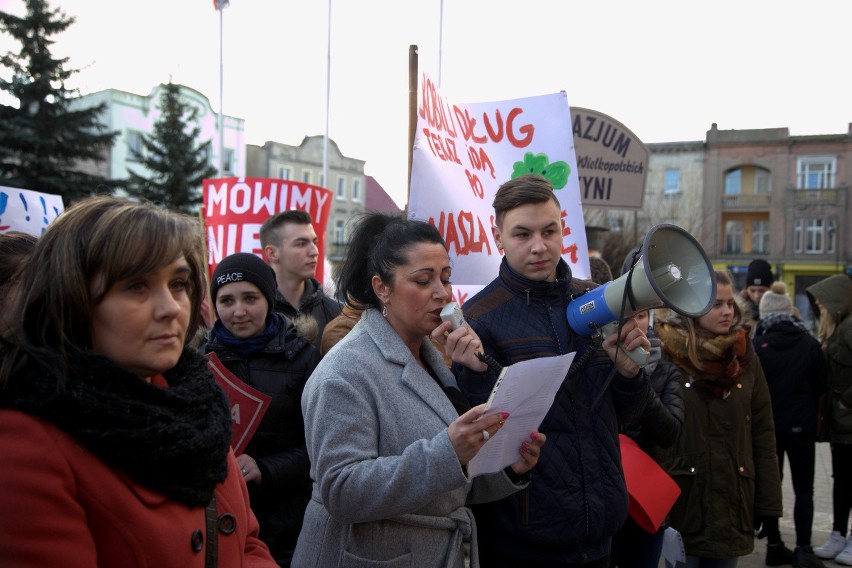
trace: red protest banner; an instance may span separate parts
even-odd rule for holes
[[[218,383],[224,390],[230,402],[232,422],[232,445],[235,455],[241,455],[260,423],[270,404],[271,397],[249,386],[234,375],[225,367],[213,352],[207,355],[209,361],[208,365]]]
[[[222,258],[237,252],[251,253],[264,257],[259,236],[260,227],[267,218],[281,211],[299,209],[309,212],[318,241],[319,257],[315,277],[320,282],[324,282],[325,236],[333,193],[328,189],[296,181],[265,178],[232,178],[207,179],[203,181],[203,215],[209,254],[208,261],[211,274]]]

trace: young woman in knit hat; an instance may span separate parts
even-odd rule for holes
[[[779,473],[783,473],[784,455],[788,456],[795,501],[793,512],[796,536],[793,564],[794,568],[822,568],[823,564],[813,552],[811,542],[814,507],[813,495],[814,487],[815,452],[819,398],[825,392],[827,367],[819,344],[799,318],[794,315],[794,306],[783,281],[775,281],[763,295],[759,303],[759,319],[753,340],[755,351],[760,359],[770,390],[774,420]],[[769,537],[770,545],[782,542],[777,517],[769,517],[764,521],[763,530]]]
[[[260,538],[268,545],[279,566],[289,566],[310,494],[309,464],[301,408],[301,395],[306,381],[320,360],[319,353],[312,343],[316,330],[294,324],[282,314],[273,311],[276,283],[273,270],[255,254],[237,253],[224,258],[217,266],[210,282],[211,299],[218,319],[213,325],[202,348],[205,353],[214,352],[225,367],[247,384],[271,397],[270,405],[243,454],[236,457],[249,489],[251,506],[260,524]]]
[[[740,306],[743,316],[743,325],[749,328],[753,337],[755,328],[759,319],[759,303],[764,293],[768,290],[775,278],[773,274],[771,265],[764,259],[754,259],[748,266],[745,287],[737,294],[736,298]]]

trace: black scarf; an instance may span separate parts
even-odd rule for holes
[[[136,482],[191,506],[206,505],[213,496],[215,486],[227,477],[227,456],[231,440],[230,408],[225,395],[208,370],[206,357],[186,349],[175,367],[163,374],[170,388],[163,388],[150,384],[134,374],[120,368],[104,357],[94,354],[70,359],[64,387],[56,393],[57,378],[37,364],[32,363],[15,375],[0,395],[0,406],[9,407],[38,416],[54,424],[79,441],[106,463],[121,470]]]

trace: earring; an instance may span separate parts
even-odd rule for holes
[[[382,315],[383,317],[387,317],[388,312],[387,305],[383,305],[382,310]]]

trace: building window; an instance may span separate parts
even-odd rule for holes
[[[212,146],[208,145],[200,150],[202,159],[205,164],[211,165],[213,160],[211,147]]]
[[[623,223],[621,217],[609,217],[607,220],[608,227],[611,232],[622,232],[623,228]]]
[[[352,200],[357,202],[361,202],[360,181],[359,179],[354,179],[352,183]]]
[[[680,170],[677,168],[669,168],[665,170],[664,177],[664,193],[667,194],[680,193]]]
[[[312,174],[311,170],[303,170],[302,177],[302,181],[309,184],[311,183],[312,175]]]
[[[143,137],[142,133],[135,131],[127,131],[127,150],[128,154],[127,157],[128,161],[142,161],[144,158],[144,154]]]
[[[769,224],[767,220],[757,220],[752,222],[752,253],[758,253],[765,254],[769,253]]]
[[[828,220],[827,233],[827,242],[826,253],[835,253],[837,249],[836,250],[837,236],[837,225],[836,220],[832,218]]]
[[[739,195],[741,192],[741,169],[737,169],[727,173],[725,177],[725,195]]]
[[[725,242],[724,251],[727,253],[739,253],[742,251],[743,229],[743,225],[741,221],[727,221],[725,224]]]
[[[292,179],[291,178],[291,168],[289,167],[280,167],[279,170],[279,179],[286,180]]]
[[[324,172],[320,172],[319,177],[319,186],[324,188],[326,187],[325,180],[325,174]]]
[[[755,172],[754,191],[757,194],[770,194],[770,181],[771,177],[768,171],[762,170],[758,170]]]
[[[234,150],[225,148],[223,150],[222,171],[223,173],[232,174],[235,172],[234,156],[235,156]]]
[[[824,253],[824,224],[822,219],[810,219],[806,221],[805,230],[805,253],[812,254]]]
[[[345,245],[345,235],[344,228],[345,220],[338,220],[335,222],[334,237],[334,241],[336,245]]]
[[[345,178],[341,176],[337,180],[337,188],[336,195],[338,200],[345,200]]]
[[[812,190],[813,189],[824,189],[833,188],[835,183],[836,163],[836,159],[832,157],[820,157],[800,157],[797,161],[797,169],[798,189]]]
[[[800,218],[794,221],[793,245],[793,249],[795,253],[801,253],[803,249],[803,222]]]

